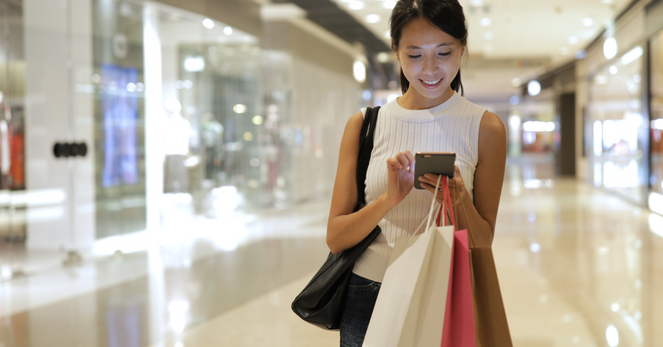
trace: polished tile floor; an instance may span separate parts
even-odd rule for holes
[[[146,251],[110,256],[68,267],[52,266],[0,283],[0,347],[49,346],[187,347],[202,346],[338,346],[338,333],[320,330],[300,321],[290,310],[290,303],[327,255],[324,237],[329,201],[324,198],[283,210],[272,211],[231,223],[226,220],[207,221],[205,226],[210,232],[159,243]],[[511,165],[506,177],[498,220],[494,250],[511,330],[515,346],[663,346],[663,217],[573,179],[553,178],[550,167]],[[0,249],[0,259],[6,260],[6,250]]]

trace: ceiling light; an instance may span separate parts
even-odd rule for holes
[[[484,39],[487,40],[492,40],[494,38],[494,34],[491,32],[485,32],[483,35]]]
[[[567,55],[570,54],[570,51],[568,47],[563,47],[560,49],[560,53],[563,55]]]
[[[485,18],[481,18],[480,23],[483,26],[489,26],[491,23],[491,19],[487,17],[483,17]]]
[[[612,325],[611,326],[610,324],[606,330],[606,339],[610,347],[617,347],[619,344],[619,333],[617,329]]]
[[[598,85],[604,85],[608,84],[609,81],[607,76],[603,75],[596,75],[594,79],[594,83]]]
[[[621,60],[622,64],[626,65],[632,62],[638,58],[643,55],[643,50],[641,46],[638,46],[622,56]]]
[[[230,27],[228,26],[223,29],[224,34],[229,36],[233,34],[233,29]]]
[[[594,25],[594,20],[591,18],[587,17],[582,19],[582,24],[585,26],[589,27],[593,25]]]
[[[387,63],[389,60],[389,54],[385,52],[382,52],[377,55],[377,60],[382,63]]]
[[[205,67],[205,61],[203,57],[201,56],[197,56],[193,57],[187,57],[184,61],[184,67],[186,71],[192,72],[196,72],[203,71]]]
[[[472,0],[471,3],[472,6],[477,7],[482,7],[484,5],[484,1],[482,0]]]
[[[528,82],[527,88],[529,95],[534,96],[540,94],[541,90],[541,84],[536,80],[532,80]]]
[[[537,243],[533,243],[531,244],[530,245],[530,251],[534,253],[536,253],[540,251],[541,250],[541,246]]]
[[[364,8],[364,3],[360,1],[354,1],[349,4],[350,9],[355,10],[360,10]]]
[[[522,84],[522,83],[521,79],[516,77],[511,80],[511,85],[516,88],[521,86]]]
[[[353,65],[353,75],[356,81],[360,83],[363,83],[366,79],[366,66],[360,61],[355,61]]]
[[[526,121],[528,122],[524,122],[522,126],[524,131],[533,132],[551,132],[555,130],[555,124],[554,122],[532,121]],[[539,181],[537,185],[540,186],[540,181]]]
[[[208,18],[207,18],[202,21],[203,26],[209,29],[210,29],[214,28],[215,24],[214,21]]]
[[[371,23],[375,23],[379,22],[380,18],[377,14],[371,14],[366,17],[367,22]]]
[[[395,6],[397,2],[398,1],[384,1],[383,3],[383,7],[389,9],[393,9]]]
[[[512,95],[509,100],[510,104],[515,106],[516,105],[520,102],[520,100],[519,96],[515,95]]]
[[[247,107],[245,105],[241,104],[237,104],[233,106],[233,110],[235,113],[242,114],[246,112],[247,111]]]
[[[617,74],[618,70],[618,68],[614,65],[612,65],[611,67],[610,65],[609,72],[613,75]]]
[[[578,37],[576,36],[570,36],[568,39],[569,44],[574,45],[578,43],[579,41]]]
[[[613,2],[613,0],[602,0],[602,3],[607,4],[612,4]]]
[[[615,57],[618,49],[616,39],[612,37],[609,38],[605,40],[603,47],[603,52],[606,59],[611,59]]]

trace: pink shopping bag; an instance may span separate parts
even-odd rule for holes
[[[455,231],[454,238],[452,265],[450,272],[449,286],[443,332],[442,347],[476,347],[476,336],[474,314],[470,262],[470,257],[467,234],[467,230]]]
[[[452,261],[451,265],[443,332],[441,347],[476,347],[476,331],[473,296],[469,243],[467,230],[455,230],[452,252]],[[437,220],[439,226],[443,214],[447,225],[450,217],[451,225],[456,225],[447,178],[445,176],[442,183],[444,199],[444,203]]]

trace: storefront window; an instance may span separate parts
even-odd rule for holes
[[[663,141],[662,137],[663,131],[663,31],[652,40],[650,45],[651,59],[651,104],[650,108],[651,118],[651,167],[650,182],[652,191],[663,194]]]
[[[93,21],[94,48],[93,52],[94,72],[91,79],[95,89],[95,137],[96,226],[96,237],[100,238],[144,230],[146,226],[144,116],[144,86],[143,68],[144,62],[143,51],[143,10],[142,6],[126,2],[95,1]]]
[[[24,113],[25,85],[25,60],[23,39],[23,1],[2,1],[0,5],[0,23],[4,34],[0,40],[0,238],[11,242],[22,241],[26,238],[26,229],[25,222],[26,208],[24,203],[17,203],[25,193],[25,162],[24,158],[25,138]]]
[[[212,218],[239,210],[260,206],[261,201],[260,188],[262,177],[267,175],[260,170],[269,166],[264,165],[260,144],[263,139],[260,130],[263,123],[270,121],[263,112],[260,97],[260,50],[257,39],[253,36],[214,20],[172,9],[161,9],[159,16],[158,30],[161,43],[162,59],[164,162],[164,219],[165,225],[178,225],[169,222],[175,218],[188,217],[201,215]]]
[[[510,153],[513,159],[521,157],[518,161],[518,165],[511,166],[509,170],[513,173],[514,177],[520,177],[527,182],[554,176],[554,160],[553,151],[555,144],[556,126],[554,122],[555,107],[551,88],[535,97],[528,97],[511,110],[511,115],[508,122],[510,131],[517,132],[510,137],[511,146],[519,146]]]
[[[642,112],[642,87],[643,47],[637,46],[598,71],[593,77],[590,86],[590,104],[589,108],[592,133],[591,143],[585,144],[590,149],[590,171],[595,185],[607,188],[638,204],[644,201],[643,188],[647,183],[645,178],[646,158],[643,148],[647,141],[647,125]]]

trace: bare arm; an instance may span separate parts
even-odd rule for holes
[[[359,137],[363,120],[362,112],[359,112],[351,117],[346,125],[341,144],[338,167],[333,192],[329,218],[327,228],[327,243],[332,253],[338,253],[354,246],[366,237],[386,214],[392,208],[402,201],[412,188],[413,184],[413,170],[408,169],[413,166],[414,158],[410,152],[400,153],[395,157],[387,160],[389,179],[387,193],[382,195],[359,211],[352,213],[358,199],[356,178],[357,162],[359,147]]]
[[[503,124],[497,115],[486,111],[480,124],[479,137],[478,162],[474,177],[474,203],[466,188],[457,166],[456,173],[451,188],[452,198],[455,203],[456,222],[458,229],[469,229],[476,242],[475,246],[491,246],[495,230],[495,226],[505,171],[506,153],[506,132]],[[427,183],[426,189],[433,192],[437,176],[433,175],[428,175],[421,181]],[[461,196],[457,196],[454,184],[457,186]],[[438,194],[438,201],[441,201],[441,194]]]

